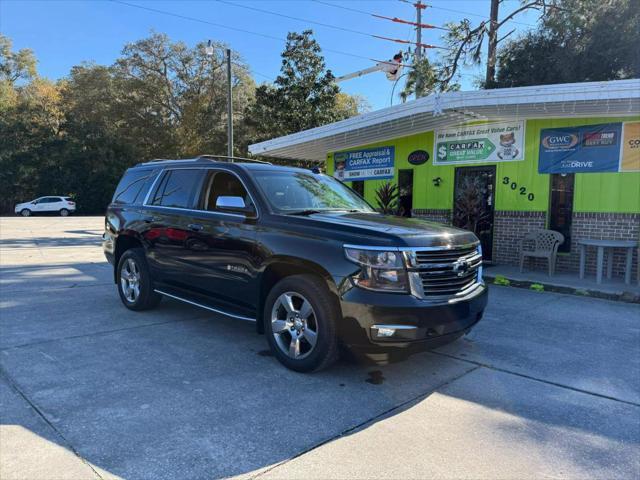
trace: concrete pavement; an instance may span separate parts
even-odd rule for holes
[[[253,326],[165,299],[154,312],[132,313],[120,305],[110,269],[99,247],[102,217],[34,217],[30,218],[0,218],[0,478],[214,478],[234,476],[246,478],[486,478],[639,478],[640,470],[640,310],[637,305],[498,287],[493,287],[487,315],[470,336],[440,350],[415,356],[403,363],[382,367],[361,366],[345,362],[317,375],[301,375],[286,370],[268,353],[265,338],[256,334]]]

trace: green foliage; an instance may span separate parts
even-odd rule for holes
[[[286,47],[282,54],[281,72],[273,85],[267,84],[257,87],[255,102],[251,104],[246,113],[248,126],[253,130],[253,139],[258,141],[312,128],[343,119],[357,114],[362,102],[361,100],[346,101],[345,93],[341,96],[331,71],[326,69],[320,46],[314,38],[311,30],[306,30],[301,33],[292,32],[288,34]]]
[[[399,192],[398,185],[388,182],[384,182],[375,190],[376,201],[381,213],[388,214],[395,214],[398,206]]]
[[[505,277],[501,275],[496,275],[493,283],[496,285],[506,286],[510,286],[511,284],[510,280]]]
[[[590,0],[564,0],[556,2],[559,8],[550,8],[539,29],[523,35],[519,38],[509,41],[500,51],[498,57],[498,72],[495,87],[504,87],[635,78],[640,77],[640,56],[637,49],[640,44],[640,11],[637,0],[618,0],[612,1]]]
[[[545,288],[544,289],[544,285],[536,283],[532,283],[529,288],[534,291],[540,292],[544,292]]]
[[[415,53],[413,63],[414,68],[409,69],[404,87],[400,96],[404,103],[412,94],[418,97],[426,96],[437,91],[458,91],[461,85],[441,81],[441,66],[431,63],[425,56],[419,60],[415,59]]]
[[[134,164],[154,158],[186,158],[205,153],[217,154],[226,153],[226,70],[225,45],[213,42],[214,55],[206,55],[203,43],[191,48],[181,42],[173,42],[165,34],[153,33],[149,37],[125,45],[119,58],[110,66],[84,64],[73,67],[66,79],[55,83],[37,77],[35,69],[36,61],[29,50],[12,51],[10,39],[0,35],[0,189],[0,212],[12,212],[14,204],[42,195],[73,195],[81,213],[102,213],[109,202],[116,184],[125,169]],[[262,86],[265,91],[278,90],[276,101],[273,120],[268,114],[260,119],[265,136],[280,135],[284,123],[287,132],[315,126],[354,114],[367,105],[361,98],[339,93],[330,72],[325,72],[318,44],[307,33],[292,35],[283,56],[283,72],[275,86]],[[246,155],[247,145],[255,139],[256,124],[248,122],[245,113],[257,109],[255,84],[249,73],[249,68],[237,54],[232,54],[232,85],[236,155]],[[292,95],[285,101],[280,95]]]
[[[12,84],[19,80],[30,80],[36,76],[36,61],[32,51],[29,49],[22,49],[16,52],[12,51],[12,43],[10,39],[0,33],[0,82],[8,82]]]

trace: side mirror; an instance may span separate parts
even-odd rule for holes
[[[39,202],[36,200],[35,200],[30,203],[34,205],[35,205]]]
[[[246,205],[243,197],[237,196],[219,196],[216,200],[216,209],[233,213],[245,214],[249,215],[255,213],[254,208]]]

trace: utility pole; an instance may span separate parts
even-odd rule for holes
[[[415,64],[419,67],[422,56],[422,26],[422,10],[424,7],[420,0],[415,4],[416,10],[416,22],[417,24],[416,29],[417,33],[416,37]],[[416,83],[416,87],[415,91],[417,99],[422,95],[422,84],[421,71],[419,68],[417,72]]]
[[[486,73],[485,82],[485,86],[490,88],[495,79],[496,67],[497,35],[498,31],[498,13],[500,0],[491,0],[490,21],[488,40],[488,52]]]
[[[227,117],[228,123],[227,127],[228,139],[228,150],[227,154],[230,158],[234,156],[233,141],[233,116],[232,93],[232,85],[231,62],[231,50],[226,48],[227,64]]]

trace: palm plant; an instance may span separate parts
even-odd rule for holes
[[[395,214],[397,210],[399,195],[398,185],[386,182],[380,185],[376,190],[376,201],[381,213],[388,214]]]

